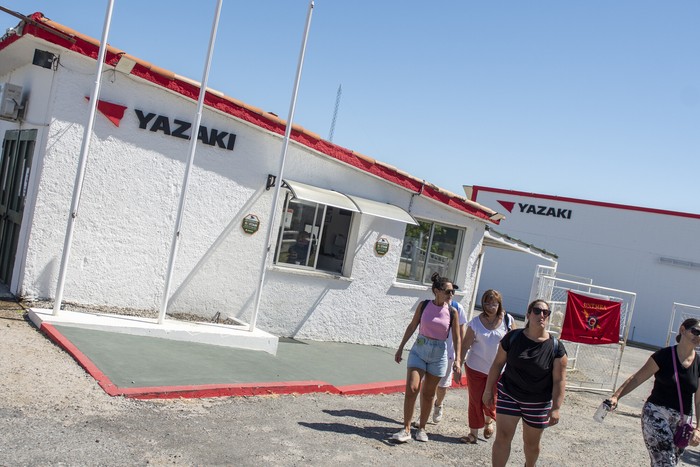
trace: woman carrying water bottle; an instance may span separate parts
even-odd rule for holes
[[[643,438],[651,459],[651,467],[677,465],[684,450],[674,443],[674,435],[679,425],[692,415],[695,406],[696,427],[693,431],[688,444],[697,447],[700,443],[700,433],[697,428],[700,423],[700,361],[694,349],[700,345],[700,322],[694,318],[688,318],[681,324],[676,339],[677,345],[661,349],[655,352],[640,369],[626,380],[613,394],[610,399],[612,410],[616,408],[619,400],[654,375],[654,384],[651,394],[643,406],[641,419]],[[693,405],[693,394],[695,398]]]

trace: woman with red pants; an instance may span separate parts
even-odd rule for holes
[[[487,439],[494,434],[495,404],[495,395],[493,407],[488,407],[483,404],[482,399],[489,370],[497,353],[499,342],[506,333],[513,328],[514,320],[503,308],[502,296],[498,291],[489,289],[482,295],[481,304],[483,311],[469,322],[462,348],[462,359],[465,363],[467,378],[469,403],[468,408],[469,434],[460,439],[463,443],[476,444],[479,429],[484,428],[483,436]],[[463,358],[469,349],[467,360]],[[491,393],[496,393],[494,388]]]

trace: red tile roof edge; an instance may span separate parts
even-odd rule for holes
[[[364,171],[413,192],[442,203],[470,215],[497,224],[501,222],[490,218],[498,213],[476,202],[442,189],[389,165],[324,140],[320,136],[293,123],[291,135],[291,139],[320,153]],[[124,57],[135,62],[130,74],[197,101],[199,94],[199,86],[171,72],[128,54],[112,46],[108,46],[104,63],[115,67]],[[97,58],[99,50],[99,40],[92,38],[47,18],[39,11],[29,16],[30,19],[40,23],[49,28],[72,37],[75,41],[69,41],[27,21],[21,35],[29,34],[93,59]],[[207,90],[204,103],[209,107],[220,111],[272,132],[284,135],[286,122],[278,117],[253,106],[248,105],[236,99]],[[12,35],[0,44],[0,50],[20,38]]]

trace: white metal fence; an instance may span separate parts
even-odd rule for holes
[[[549,303],[552,312],[548,331],[558,336],[561,332],[566,310],[567,292],[570,291],[605,300],[621,302],[621,314],[618,344],[592,345],[563,341],[568,353],[567,380],[567,388],[611,392],[615,390],[621,361],[628,335],[636,297],[635,293],[594,285],[590,279],[580,278],[559,273],[549,266],[538,266],[533,283],[530,300],[543,299]]]
[[[697,306],[674,302],[670,317],[668,333],[667,334],[666,347],[674,343],[675,343],[675,338],[678,332],[681,323],[687,319],[692,318],[700,320],[700,306]]]

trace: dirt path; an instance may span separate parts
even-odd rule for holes
[[[16,311],[17,306],[6,305],[0,312],[0,465],[296,465],[444,465],[490,465],[491,441],[482,440],[476,445],[461,445],[457,439],[466,432],[466,391],[454,389],[448,393],[445,419],[438,425],[428,425],[431,442],[394,445],[386,439],[400,427],[403,395],[346,397],[323,394],[295,396],[154,401],[140,401],[108,397],[98,386],[70,357],[45,338]],[[648,465],[649,460],[641,439],[638,406],[647,393],[639,390],[638,397],[623,400],[618,414],[608,417],[603,425],[594,422],[591,417],[601,399],[599,395],[582,392],[569,392],[562,412],[561,424],[545,433],[540,466],[631,466]],[[518,433],[511,456],[511,465],[523,465],[524,459]],[[688,452],[687,465],[699,465],[697,452]],[[629,355],[643,362],[649,352]]]

